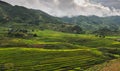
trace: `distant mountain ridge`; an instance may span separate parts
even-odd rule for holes
[[[1,12],[0,17],[0,27],[6,27],[10,29],[16,29],[14,30],[19,29],[17,30],[24,29],[29,29],[29,30],[33,29],[37,29],[44,30],[44,29],[57,31],[71,33],[82,33],[82,30],[80,26],[75,26],[77,25],[65,23],[60,19],[56,17],[54,17],[50,15],[39,10],[35,10],[26,8],[21,6],[13,6],[9,4],[2,1],[0,1],[0,14]]]
[[[57,20],[58,22],[58,20],[51,16],[41,11],[34,10],[25,8],[26,7],[18,6],[13,6],[5,2],[1,1],[0,2],[0,13],[1,13],[0,17],[5,18],[6,16],[6,18],[11,20],[15,22],[28,23],[36,22],[37,23],[41,22],[50,23],[55,23]],[[47,18],[47,22],[46,20]]]
[[[72,31],[72,29],[69,29],[72,27],[76,25],[81,27],[84,31],[94,31],[100,28],[105,27],[106,27],[112,30],[117,30],[115,29],[119,30],[120,28],[120,16],[114,16],[106,17],[90,16],[79,16],[68,18],[70,17],[61,17],[63,18],[54,17],[50,15],[39,10],[35,10],[26,8],[21,6],[13,6],[8,3],[1,1],[0,2],[0,25],[10,27],[16,25],[17,25],[18,28],[21,25],[25,25],[23,26],[30,25],[32,25],[33,28],[41,28],[54,30],[61,31],[67,31],[71,30]],[[28,27],[30,26],[26,26]]]
[[[118,29],[120,29],[120,16],[113,16],[105,17],[91,16],[78,16],[74,17],[70,17],[72,18],[66,17],[61,18],[61,20],[67,23],[73,23],[79,25],[84,29],[87,30],[92,30],[90,31],[94,30],[104,27],[106,27],[113,30]]]

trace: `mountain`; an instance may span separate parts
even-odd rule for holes
[[[83,30],[88,32],[92,32],[97,30],[101,28],[105,28],[105,27],[112,30],[119,30],[120,28],[120,16],[101,17],[95,16],[79,16],[68,18],[70,17],[61,17],[63,18],[54,17],[48,14],[43,12],[43,11],[38,10],[30,9],[20,6],[13,6],[8,3],[1,1],[0,2],[0,25],[5,27],[12,28],[24,28],[41,29],[48,29],[58,31],[72,33],[79,33],[83,32]]]
[[[0,2],[0,26],[9,28],[12,29],[10,28],[23,29],[29,29],[27,28],[32,29],[30,28],[34,29],[38,29],[42,30],[46,29],[58,31],[62,32],[75,33],[81,33],[82,31],[81,27],[79,26],[77,26],[73,24],[69,24],[65,23],[58,18],[56,17],[52,17],[54,16],[48,15],[49,14],[43,12],[39,10],[30,9],[20,6],[13,6],[5,2],[1,1]],[[76,27],[78,28],[75,28]]]
[[[67,23],[71,23],[79,25],[85,30],[88,31],[92,31],[102,28],[106,27],[112,30],[115,30],[120,29],[120,16],[113,16],[105,17],[91,16],[78,16],[74,17],[70,17],[72,18],[66,17],[61,18],[61,20]]]
[[[43,24],[43,22],[46,23],[60,23],[56,18],[49,15],[41,11],[36,10],[28,9],[24,7],[18,6],[13,6],[5,2],[1,1],[0,2],[0,11],[1,15],[0,13],[0,19],[8,21],[12,21],[20,23],[27,23],[31,24],[35,22],[36,23],[42,22]]]

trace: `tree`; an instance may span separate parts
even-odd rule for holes
[[[103,28],[101,28],[96,31],[92,32],[95,34],[97,34],[95,35],[101,38],[105,38],[106,35],[111,35],[112,31],[109,29],[105,27]]]
[[[84,33],[83,32],[83,31],[81,27],[77,25],[76,25],[72,27],[72,32],[78,34]]]
[[[24,29],[12,29],[8,31],[8,36],[13,37],[20,37],[18,38],[23,37],[29,36],[28,35],[28,31]]]

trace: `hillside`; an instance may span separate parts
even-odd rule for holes
[[[97,71],[96,68],[98,69],[99,68],[103,71],[108,71],[105,69],[113,68],[110,70],[114,70],[113,66],[117,65],[116,71],[118,71],[119,70],[118,63],[120,60],[111,62],[109,61],[120,58],[120,36],[119,32],[120,26],[120,17],[118,16],[105,17],[89,16],[81,16],[69,18],[67,17],[62,18],[54,17],[39,10],[30,9],[20,6],[12,6],[12,5],[2,1],[0,1],[0,71]],[[107,65],[111,65],[112,66],[107,66]]]
[[[54,31],[46,30],[43,31],[37,30],[36,31],[32,33],[38,33],[38,37],[26,38],[11,38],[7,37],[1,38],[0,43],[0,69],[1,71],[8,70],[15,71],[13,70],[30,71],[71,71],[84,71],[89,68],[94,66],[95,65],[100,64],[119,57],[120,48],[120,42],[119,42],[114,39],[118,39],[120,37],[114,37],[100,38],[96,37],[93,35],[87,35],[63,33]]]
[[[74,17],[70,17],[72,18],[66,17],[61,18],[64,22],[69,23],[71,23],[79,25],[85,30],[88,31],[92,31],[96,30],[100,28],[106,27],[112,30],[120,30],[120,16],[113,16],[105,17],[91,16],[78,16]]]
[[[21,6],[13,6],[5,2],[1,1],[0,2],[0,25],[10,28],[13,27],[11,28],[15,27],[19,28],[23,27],[21,28],[33,28],[31,29],[36,28],[44,30],[42,29],[48,29],[58,31],[72,33],[76,33],[78,32],[74,32],[74,27],[78,26],[81,30],[79,33],[83,33],[83,31],[86,32],[90,32],[90,33],[101,28],[104,28],[105,27],[113,31],[119,31],[120,29],[120,19],[119,21],[120,17],[118,16],[103,17],[93,16],[79,16],[68,18],[70,17],[57,18],[59,17],[54,17],[43,12],[39,10],[35,10],[26,8]]]
[[[1,17],[0,15],[2,21],[3,18],[5,20],[3,21],[9,22],[10,21],[20,23],[36,24],[43,23],[58,23],[60,22],[56,19],[54,18],[56,17],[53,17],[41,11],[34,10],[25,8],[26,7],[17,6],[13,6],[5,2],[1,1],[0,2],[0,11],[1,15],[0,13]]]
[[[26,8],[25,7],[17,6],[13,6],[5,2],[1,1],[0,2],[0,14],[1,12],[0,17],[0,26],[5,28],[12,29],[28,29],[32,30],[37,29],[43,30],[46,29],[58,31],[62,32],[75,33],[82,33],[81,27],[79,26],[77,26],[79,29],[74,28],[76,27],[76,25],[68,24],[61,21],[56,17],[51,16],[39,10],[35,10]],[[75,30],[76,32],[73,31]]]

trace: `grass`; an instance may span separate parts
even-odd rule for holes
[[[62,48],[65,49],[63,48],[67,49],[68,47],[68,49],[72,48],[70,49],[85,47],[89,47],[93,48],[94,46],[94,48],[103,47],[115,47],[115,46],[119,47],[120,43],[120,42],[116,41],[106,38],[107,39],[95,37],[94,35],[87,35],[83,34],[85,35],[74,34],[64,33],[47,30],[41,31],[35,30],[37,31],[32,32],[35,33],[39,36],[35,38],[20,39],[22,38],[9,38],[1,39],[1,41],[0,41],[2,48],[3,46],[5,47],[9,47],[7,46],[14,47],[18,45],[20,46],[21,44],[21,47],[37,47],[35,46],[39,45],[45,48],[49,48],[51,49],[50,47],[57,49],[57,48],[60,49]]]
[[[2,37],[0,40],[0,69],[3,70],[8,70],[15,71],[13,70],[24,71],[83,71],[90,67],[94,66],[94,65],[102,63],[111,59],[114,59],[111,57],[118,56],[119,56],[119,52],[118,54],[120,47],[119,49],[120,42],[113,40],[119,38],[118,35],[115,39],[115,35],[113,39],[112,36],[107,36],[107,38],[100,38],[93,36],[95,35],[87,34],[89,35],[83,34],[73,34],[58,32],[47,30],[42,31],[36,30],[35,31],[31,33],[34,33],[38,35],[38,37],[26,38],[16,38]],[[107,50],[100,50],[100,48],[105,49]],[[117,49],[117,50],[114,54],[113,51]]]
[[[78,67],[81,67],[83,69],[90,67],[90,66],[95,64],[98,63],[103,62],[106,58],[100,54],[95,54],[97,53],[92,52],[92,50],[84,49],[85,50],[80,49],[70,50],[52,50],[46,49],[30,48],[0,48],[0,63],[4,65],[10,63],[16,66],[14,66],[15,71],[16,69],[24,71],[28,70],[31,71],[39,70],[43,71],[58,70],[73,70]]]

